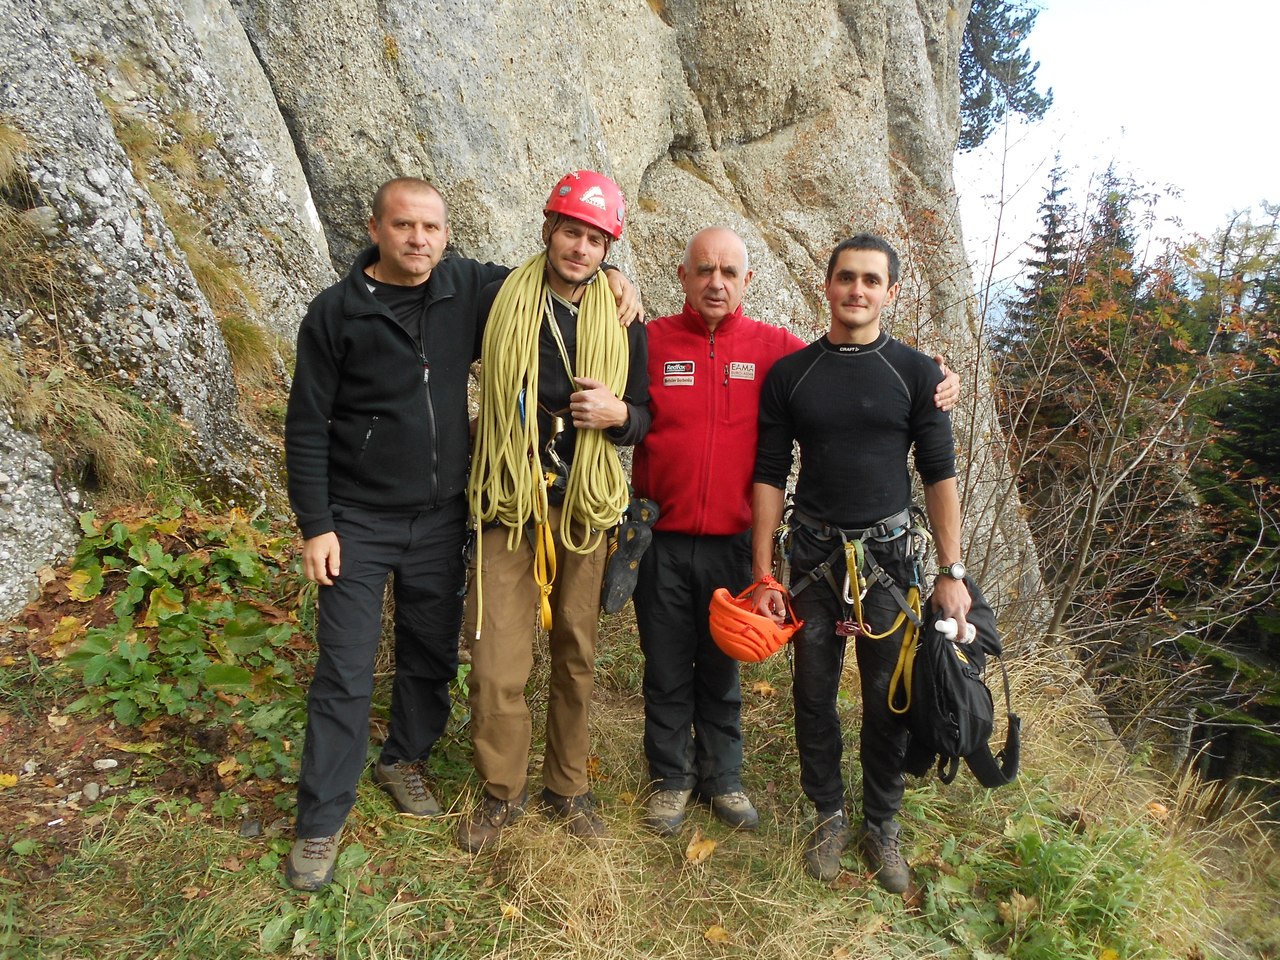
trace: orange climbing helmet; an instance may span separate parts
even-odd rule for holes
[[[588,170],[580,170],[563,176],[553,188],[544,207],[544,214],[555,213],[574,218],[596,227],[616,240],[621,238],[625,219],[625,203],[620,188],[612,179],[597,172]]]
[[[743,662],[760,662],[775,653],[788,643],[804,622],[797,619],[791,606],[789,592],[770,577],[766,577],[734,597],[723,587],[714,591],[709,607],[710,619],[710,631],[716,644],[727,655]],[[781,591],[786,605],[787,622],[779,626],[772,618],[754,612],[753,591],[762,584]]]

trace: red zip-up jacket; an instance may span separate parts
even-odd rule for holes
[[[701,315],[686,302],[681,313],[648,322],[650,409],[653,424],[634,456],[632,482],[637,494],[654,500],[660,506],[656,529],[694,535],[731,535],[745,532],[752,525],[750,496],[756,446],[759,399],[765,376],[776,360],[807,345],[788,330],[743,316],[741,305],[709,334]]]

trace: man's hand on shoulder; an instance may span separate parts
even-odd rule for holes
[[[940,367],[944,375],[944,379],[936,387],[934,400],[938,409],[945,411],[951,410],[959,399],[960,395],[960,381],[958,375],[948,367],[942,355],[938,354],[933,358]]]
[[[615,268],[609,268],[604,273],[617,303],[618,318],[621,325],[625,327],[642,318],[641,302],[637,288],[622,272]]]
[[[333,586],[333,579],[340,575],[340,544],[335,532],[330,531],[305,540],[302,553],[304,574],[307,579],[324,586]]]

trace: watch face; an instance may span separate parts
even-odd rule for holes
[[[957,562],[950,565],[947,571],[948,575],[954,579],[959,580],[963,580],[965,576],[966,570],[963,563]]]

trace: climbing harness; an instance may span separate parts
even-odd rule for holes
[[[828,558],[799,580],[792,588],[793,598],[819,580],[826,580],[837,598],[845,605],[848,615],[836,623],[836,635],[877,640],[887,638],[905,626],[899,656],[890,686],[889,709],[901,715],[910,709],[911,676],[917,637],[923,623],[921,574],[931,537],[917,509],[913,505],[867,528],[843,529],[810,517],[798,510],[791,512],[790,526],[801,525],[819,539],[838,539],[840,543]],[[910,537],[907,554],[910,559],[911,579],[905,590],[882,568],[868,544],[892,542],[904,536]],[[863,602],[873,582],[885,588],[897,603],[899,612],[892,625],[880,633],[873,633],[864,615]],[[843,559],[844,576],[841,582],[834,571]]]

